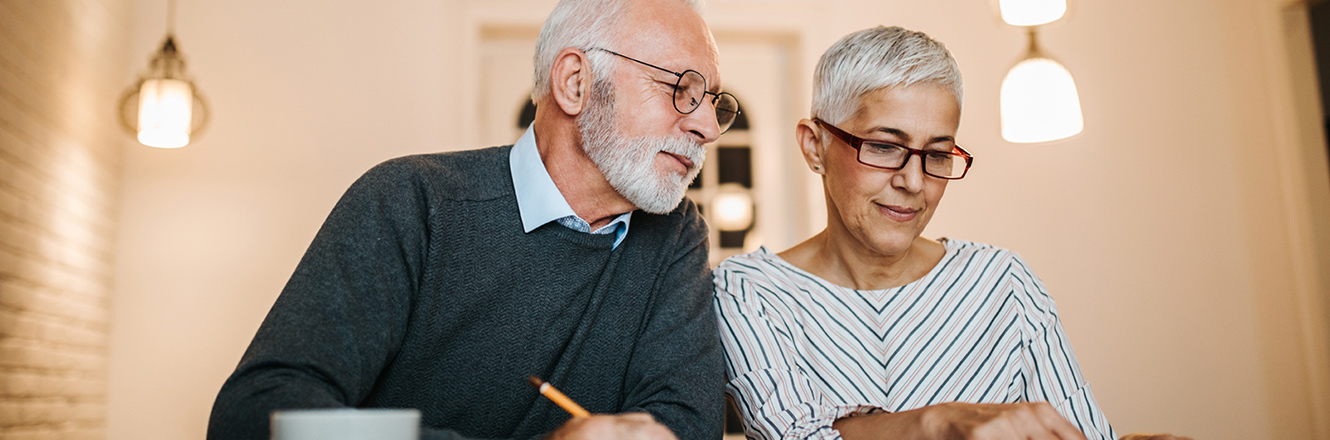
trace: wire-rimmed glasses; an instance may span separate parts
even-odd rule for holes
[[[662,68],[604,48],[593,47],[586,50],[598,50],[677,76],[673,92],[673,103],[677,111],[682,114],[690,114],[698,108],[708,95],[713,96],[710,100],[715,110],[717,122],[720,128],[720,133],[726,132],[734,122],[740,111],[738,101],[733,95],[724,92],[714,93],[707,90],[705,78],[698,72],[690,69],[681,73]]]
[[[915,154],[921,157],[924,174],[943,179],[954,180],[963,178],[972,164],[974,156],[956,144],[951,152],[941,151],[920,150],[889,142],[863,139],[855,136],[819,119],[813,118],[814,122],[851,147],[857,150],[857,158],[859,162],[870,167],[893,170],[902,169]]]

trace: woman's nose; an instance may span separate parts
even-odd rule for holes
[[[916,193],[922,190],[924,177],[922,156],[918,154],[911,154],[906,163],[902,168],[896,171],[892,178],[892,185],[898,188],[911,193]]]

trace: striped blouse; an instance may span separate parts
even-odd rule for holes
[[[727,392],[740,410],[749,439],[839,439],[841,435],[830,426],[837,418],[880,411],[898,412],[944,402],[997,403],[1047,401],[1091,439],[1117,438],[1101,412],[1080,369],[1057,316],[1054,301],[1024,261],[1013,252],[983,244],[943,239],[947,251],[941,262],[922,278],[904,286],[881,290],[857,290],[841,287],[796,267],[764,248],[727,259],[714,271],[714,299],[727,359]]]

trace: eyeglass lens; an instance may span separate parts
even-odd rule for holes
[[[708,93],[714,96],[712,103],[715,108],[716,116],[721,132],[725,132],[733,123],[739,111],[737,99],[727,93],[713,94],[707,91],[705,78],[698,72],[691,70],[687,70],[679,78],[674,91],[674,104],[678,112],[688,114],[696,110],[707,97]]]
[[[889,144],[870,142],[863,142],[859,151],[859,160],[866,164],[879,167],[897,169],[904,167],[913,155],[910,150],[900,146]],[[923,161],[923,169],[925,173],[939,177],[947,178],[958,177],[964,174],[966,167],[966,162],[962,157],[946,152],[923,152],[919,154]]]

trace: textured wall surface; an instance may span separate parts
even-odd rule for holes
[[[0,439],[76,439],[105,437],[111,286],[122,149],[126,139],[117,129],[112,112],[125,78],[124,38],[129,24],[127,2],[115,0],[0,1]]]

